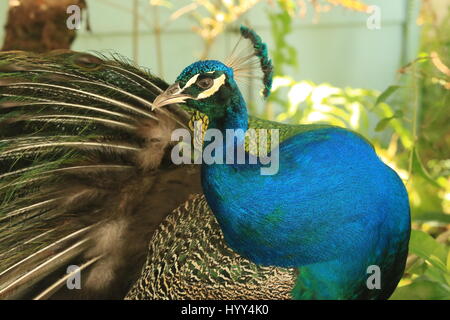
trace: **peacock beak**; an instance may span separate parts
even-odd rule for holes
[[[157,108],[159,108],[166,105],[185,102],[186,99],[193,98],[189,95],[185,94],[182,93],[182,89],[180,87],[178,83],[174,83],[174,84],[168,87],[164,92],[157,96],[153,102],[152,107],[152,111]]]

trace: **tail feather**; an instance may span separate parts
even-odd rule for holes
[[[89,267],[95,263],[100,259],[102,258],[102,256],[98,256],[93,258],[86,262],[78,268],[77,268],[73,271],[65,275],[53,283],[48,287],[37,295],[37,296],[32,299],[35,300],[42,300],[51,298],[53,294],[54,294],[66,283],[68,279],[75,276],[76,273],[81,273],[81,271],[84,271]]]
[[[0,299],[13,299],[21,296],[27,292],[27,291],[32,289],[33,285],[44,278],[50,273],[60,267],[61,264],[67,263],[82,252],[87,246],[88,239],[83,239],[60,252],[55,254],[53,252],[50,257],[24,274],[16,278],[10,283],[6,282],[6,284],[0,291]]]
[[[174,106],[166,109],[152,111],[152,103],[156,96],[168,87],[166,83],[117,55],[110,57],[66,51],[59,51],[46,55],[18,52],[0,52],[0,257],[0,298],[50,298],[57,295],[69,298],[72,293],[59,286],[67,276],[64,267],[73,262],[85,268],[87,282],[93,289],[83,288],[81,297],[100,298],[122,298],[144,260],[144,250],[155,228],[166,215],[188,197],[189,193],[201,189],[198,179],[187,181],[186,177],[197,176],[198,172],[189,175],[186,168],[174,167],[167,159],[171,142],[170,137],[173,129],[187,126],[189,114]],[[159,205],[155,198],[167,198],[164,204]],[[112,236],[105,238],[104,232]],[[120,236],[114,233],[120,229]]]

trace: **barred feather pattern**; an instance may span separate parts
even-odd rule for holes
[[[199,192],[198,170],[173,166],[167,158],[171,132],[178,127],[186,126],[190,116],[178,108],[172,107],[151,112],[151,103],[158,94],[167,88],[166,83],[118,56],[107,57],[69,51],[58,51],[44,55],[21,52],[0,52],[0,299],[48,296],[48,292],[57,292],[52,283],[61,283],[69,264],[83,265],[83,288],[80,298],[122,298],[137,275],[145,259],[145,249],[154,229],[167,214],[188,198],[189,192]],[[38,295],[47,286],[51,288],[45,295]],[[60,293],[59,297],[68,298],[72,293]]]
[[[221,230],[203,195],[196,195],[166,217],[155,232],[149,246],[147,261],[140,277],[126,296],[129,300],[155,299],[291,299],[291,291],[294,287],[296,276],[296,270],[273,267],[265,267],[259,266],[240,256],[229,248],[224,241]]]

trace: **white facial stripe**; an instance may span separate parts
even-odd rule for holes
[[[200,93],[197,97],[197,99],[203,99],[209,97],[217,92],[222,85],[224,84],[226,76],[224,75],[226,74],[222,74],[222,75],[215,79],[214,78],[214,83],[212,87]]]
[[[197,74],[195,75],[189,79],[185,85],[181,90],[182,91],[187,88],[191,86],[194,82],[195,83],[200,74]]]

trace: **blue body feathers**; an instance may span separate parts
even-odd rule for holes
[[[407,193],[399,176],[378,158],[372,146],[359,136],[345,129],[331,127],[308,131],[294,136],[282,142],[279,148],[279,172],[274,175],[260,175],[260,164],[204,164],[202,168],[202,182],[206,198],[223,231],[226,242],[236,251],[257,264],[287,267],[308,266],[300,270],[299,281],[293,293],[296,298],[348,299],[353,298],[384,298],[391,294],[402,274],[407,253],[410,230],[409,204]],[[247,116],[245,107],[233,106],[234,114],[222,122],[213,121],[212,125],[221,130],[231,127],[245,129]],[[371,266],[379,267],[381,274],[381,289],[370,290],[365,283]],[[235,99],[236,104],[242,103],[243,99]],[[242,142],[233,142],[235,148]],[[231,148],[229,143],[224,148]]]
[[[234,250],[258,264],[291,267],[307,266],[300,273],[298,286],[294,292],[297,298],[344,299],[370,297],[388,297],[394,288],[390,283],[397,283],[402,273],[407,253],[410,223],[408,198],[404,187],[398,176],[377,157],[372,147],[358,136],[341,129],[331,128],[311,131],[295,136],[280,145],[280,172],[273,176],[260,175],[258,165],[203,165],[202,178],[205,195],[222,228],[227,242]],[[382,282],[381,290],[369,290],[366,285],[369,267],[374,265],[380,268]]]

